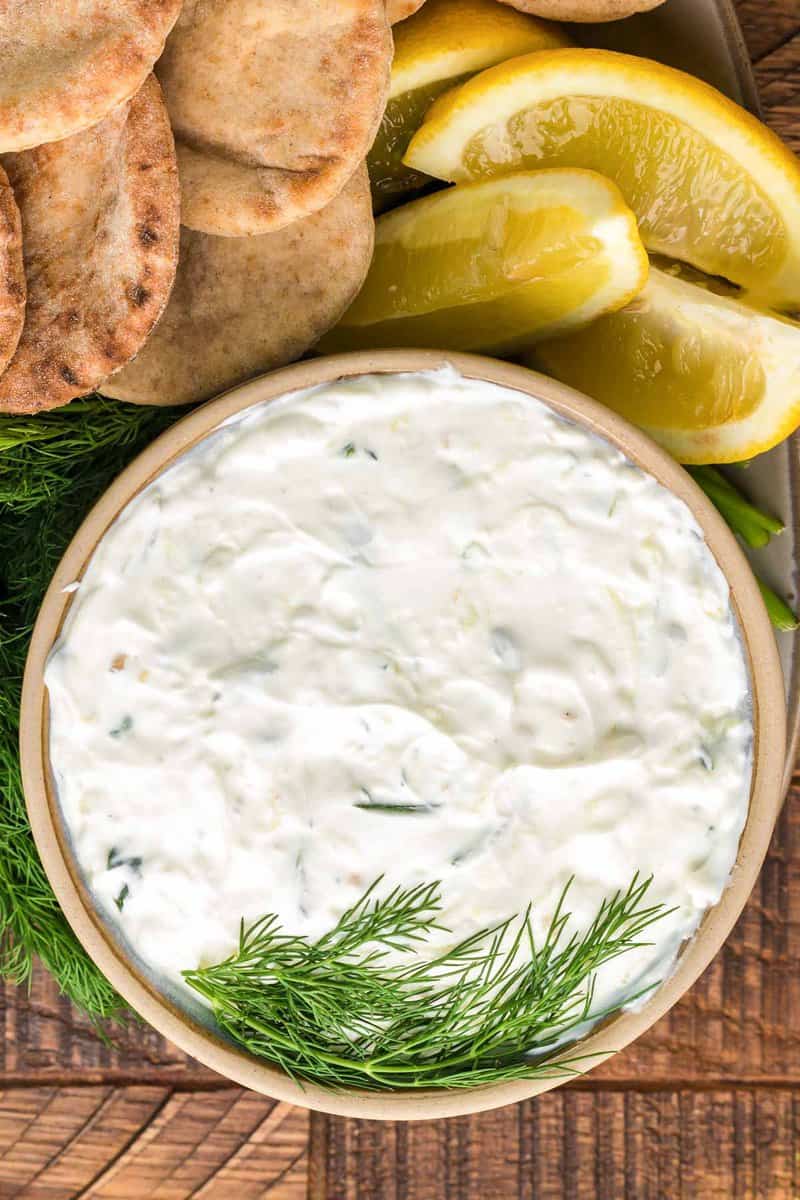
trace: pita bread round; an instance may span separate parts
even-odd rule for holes
[[[211,0],[187,0],[156,69],[162,83],[177,140],[191,151],[205,153],[206,163],[184,154],[184,180],[190,224],[206,232],[226,232],[210,219],[211,206],[222,198],[223,207],[240,214],[232,224],[253,220],[257,208],[257,233],[274,230],[322,207],[341,190],[371,146],[382,117],[388,93],[393,44],[382,0]],[[225,170],[224,159],[260,170],[248,180],[243,173]]]
[[[386,0],[386,10],[389,23],[393,25],[411,16],[421,8],[426,0]]]
[[[180,262],[173,294],[162,320],[136,359],[101,389],[105,394],[136,403],[182,404],[207,399],[255,375],[295,360],[313,345],[340,317],[362,284],[370,262],[374,232],[368,176],[363,164],[338,196],[323,209],[276,232],[257,237],[229,239],[182,229]]]
[[[26,289],[22,253],[22,234],[20,213],[4,170],[0,166],[0,375],[13,356],[23,328],[26,297]]]
[[[235,237],[261,235],[275,230],[308,214],[310,192],[313,205],[319,192],[319,172],[294,172],[247,166],[228,158],[198,150],[179,142],[176,146],[181,190],[181,221],[189,229],[225,237]]]
[[[505,3],[524,13],[554,20],[578,22],[595,22],[612,21],[654,9],[664,2],[664,0],[501,0]]]
[[[62,141],[3,157],[22,215],[24,261],[28,292],[24,327],[15,354],[0,381],[0,411],[30,413],[59,406],[92,389],[135,355],[164,308],[176,271],[179,227],[179,193],[172,135],[158,84],[152,75],[137,95],[96,126]]]
[[[102,120],[111,110],[129,98],[140,88],[161,52],[168,33],[177,18],[182,0],[1,0],[0,5],[0,152],[18,151],[70,136]]]

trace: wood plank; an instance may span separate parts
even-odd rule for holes
[[[328,1169],[315,1175],[309,1200],[510,1200],[511,1196],[524,1200],[792,1200],[800,1194],[800,1093],[799,1089],[629,1090],[598,1092],[573,1088],[552,1092],[534,1101],[481,1116],[399,1127],[373,1122],[333,1121],[314,1116],[314,1137],[324,1144]]]
[[[790,39],[762,58],[756,66],[755,73],[760,92],[765,118],[769,124],[787,143],[796,152],[800,152],[800,31]]]
[[[736,5],[749,51],[755,66],[755,74],[767,123],[787,142],[795,152],[800,152],[800,3],[796,0],[737,0]]]
[[[309,1115],[304,1111],[231,1086],[211,1092],[175,1092],[167,1087],[130,1087],[21,1088],[0,1092],[0,1196],[5,1200],[226,1200],[305,1200],[307,1194]]]
[[[774,50],[800,30],[800,11],[797,0],[736,0],[736,7],[745,38],[752,60],[757,63],[760,59]]]
[[[166,1094],[163,1088],[132,1088],[123,1113],[112,1113],[109,1103],[112,1097],[111,1089],[76,1088],[36,1089],[29,1092],[16,1091],[0,1093],[0,1122],[3,1128],[2,1151],[0,1158],[0,1195],[39,1195],[38,1180],[59,1170],[64,1160],[72,1158],[77,1147],[91,1146],[95,1140],[92,1135],[99,1123],[103,1129],[103,1144],[99,1147],[101,1155],[112,1154],[118,1145],[121,1149],[127,1140],[126,1127],[137,1127],[150,1118]],[[31,1104],[36,1106],[35,1116],[29,1117]],[[8,1136],[15,1129],[15,1136]]]
[[[140,1080],[212,1086],[217,1077],[147,1026],[134,1020],[125,1028],[111,1030],[111,1044],[103,1038],[87,1017],[75,1009],[59,991],[56,983],[45,970],[36,969],[29,991],[7,982],[0,985],[0,1018],[4,1035],[0,1059],[0,1078],[7,1080],[24,1079],[34,1075],[43,1083],[49,1075],[55,1080],[83,1079],[88,1082]]]

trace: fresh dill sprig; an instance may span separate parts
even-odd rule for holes
[[[90,396],[55,411],[27,417],[0,416],[0,974],[20,984],[28,982],[34,957],[39,957],[68,996],[96,1021],[122,1016],[124,1003],[81,947],[63,915],[38,858],[24,804],[18,756],[19,710],[22,674],[32,627],[47,584],[68,542],[92,504],[130,459],[180,414],[181,410],[139,407]]]
[[[635,875],[628,888],[603,902],[587,931],[567,934],[570,914],[565,907],[569,885],[564,889],[542,944],[536,945],[530,910],[468,937],[433,959],[421,957],[427,935],[436,928],[441,905],[438,883],[394,890],[384,898],[376,896],[377,880],[329,933],[315,942],[285,933],[273,913],[240,930],[238,950],[220,964],[183,972],[184,978],[211,1006],[219,1025],[255,1056],[279,1066],[294,1078],[332,1088],[355,1087],[364,1089],[455,1088],[527,1078],[574,1074],[582,1056],[547,1058],[547,1048],[576,1034],[584,1024],[609,1014],[593,1008],[594,974],[603,964],[644,943],[640,934],[667,913],[663,905],[645,903],[650,882]],[[388,958],[389,950],[414,955],[410,964]],[[630,1004],[641,992],[624,997]]]

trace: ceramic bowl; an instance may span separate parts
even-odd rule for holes
[[[786,721],[783,682],[774,637],[753,575],[732,534],[687,473],[648,438],[623,419],[575,391],[525,369],[483,357],[424,351],[361,352],[302,362],[240,386],[192,412],[155,441],[115,481],[84,521],[56,572],[43,603],[30,648],[23,688],[21,750],[26,802],[36,842],[47,873],[70,924],[92,958],[131,1006],[162,1034],[209,1067],[237,1083],[279,1099],[332,1113],[365,1118],[408,1119],[443,1117],[480,1111],[517,1101],[557,1086],[559,1079],[538,1079],[455,1091],[419,1091],[402,1093],[330,1092],[312,1085],[300,1086],[281,1071],[255,1059],[221,1035],[202,1008],[190,1010],[158,982],[103,918],[86,886],[75,861],[54,790],[48,760],[48,704],[43,675],[47,659],[73,599],[64,586],[80,578],[98,542],[123,507],[162,470],[233,414],[301,388],[362,374],[432,369],[449,361],[466,377],[486,380],[533,396],[564,416],[608,440],[689,505],[704,533],[711,551],[728,581],[749,665],[755,727],[754,768],[750,807],[731,880],[718,904],[707,912],[696,935],[685,944],[673,972],[641,1009],[614,1016],[584,1039],[579,1047],[587,1069],[628,1045],[668,1011],[704,970],[729,933],[749,895],[766,852],[782,800]]]

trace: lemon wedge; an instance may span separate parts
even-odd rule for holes
[[[645,286],[649,265],[633,216],[613,183],[594,173],[576,169],[523,173],[439,192],[387,213],[376,223],[375,252],[364,286],[338,325],[323,338],[316,349],[327,352],[349,349],[408,346],[510,352],[538,338],[578,326],[627,303]]]
[[[404,160],[409,166],[444,180],[464,182],[535,167],[580,167],[605,172],[616,182],[637,217],[644,242],[651,251],[682,260],[750,289],[767,305],[788,311],[800,305],[800,163],[777,137],[750,114],[696,78],[646,59],[601,50],[563,49],[519,57],[486,70],[438,100],[410,144]]]
[[[367,159],[376,211],[430,183],[429,178],[402,166],[402,157],[414,132],[418,129],[432,101],[444,91],[481,70],[509,58],[534,51],[569,45],[569,40],[558,26],[518,12],[491,0],[430,0],[418,13],[394,28],[395,51],[388,103],[376,140]]]
[[[644,292],[623,310],[601,318],[589,328],[537,345],[524,361],[598,399],[639,426],[684,464],[726,463],[748,459],[778,444],[800,424],[800,324],[653,267]]]

